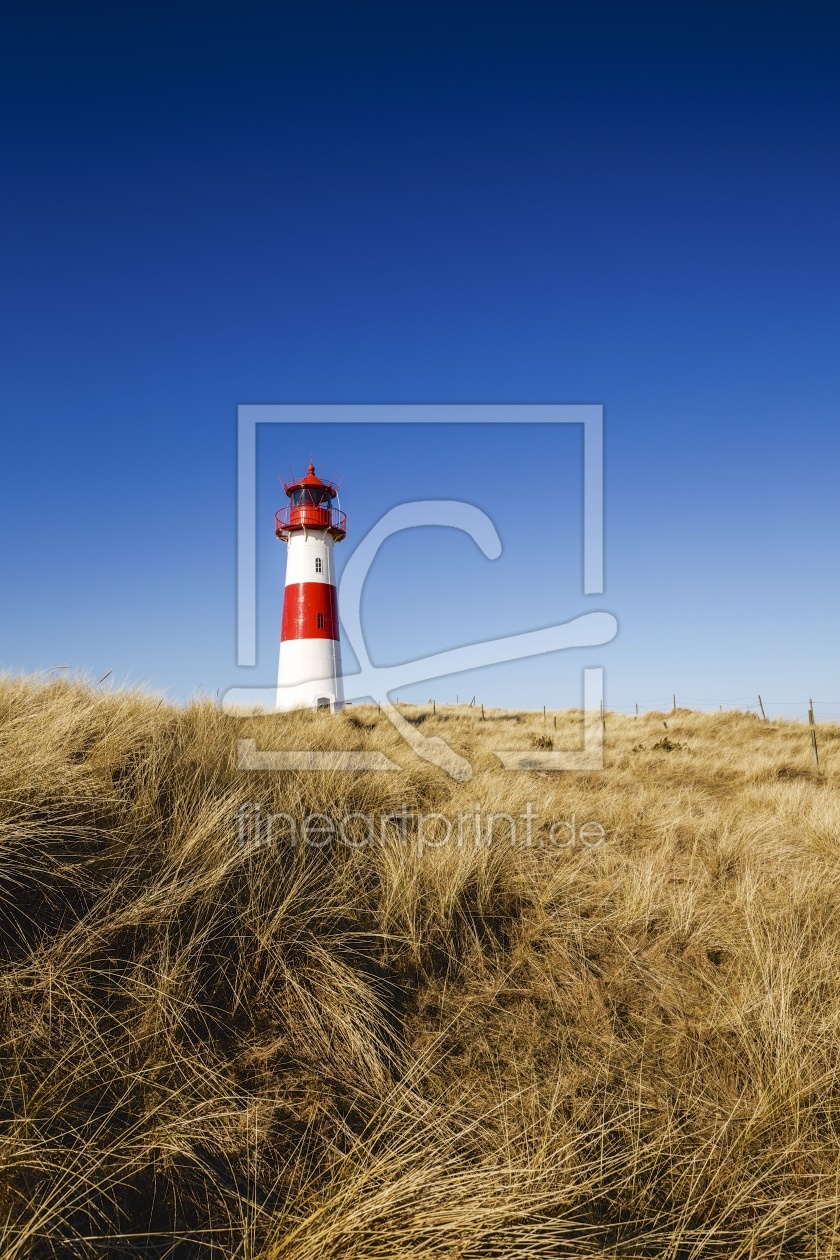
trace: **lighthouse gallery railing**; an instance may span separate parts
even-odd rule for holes
[[[291,529],[303,528],[322,529],[342,536],[346,534],[346,514],[337,508],[308,505],[295,505],[289,504],[277,511],[275,518],[276,534],[281,537]]]

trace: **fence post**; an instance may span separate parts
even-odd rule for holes
[[[813,727],[815,724],[813,706],[813,700],[809,698],[809,704],[808,717],[809,725]]]
[[[766,722],[766,716],[761,696],[759,693],[758,697],[759,705],[762,713],[762,717]]]
[[[815,771],[819,769],[819,761],[817,745],[817,740],[815,727],[811,726],[810,731],[812,750]]]

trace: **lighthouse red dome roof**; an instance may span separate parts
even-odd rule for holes
[[[284,491],[290,498],[295,490],[304,488],[317,489],[327,494],[331,500],[338,494],[338,487],[331,481],[324,481],[316,475],[314,464],[310,462],[306,476],[288,483],[284,483]]]

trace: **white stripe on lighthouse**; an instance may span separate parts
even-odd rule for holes
[[[287,545],[286,585],[310,582],[323,582],[335,585],[333,546],[333,537],[322,532],[315,533],[308,531],[304,533],[294,533],[290,538]]]
[[[330,708],[343,704],[340,645],[338,639],[291,639],[281,641],[277,698],[277,709],[281,711],[317,707],[318,699],[330,701]]]

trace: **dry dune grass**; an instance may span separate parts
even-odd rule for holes
[[[463,785],[413,757],[390,723],[368,708],[339,716],[232,717],[203,702],[181,711],[138,693],[102,693],[82,683],[6,679],[0,687],[0,926],[3,1073],[0,1218],[3,1256],[238,1256],[263,1260],[579,1257],[828,1257],[840,1252],[840,960],[840,728],[820,727],[821,773],[812,773],[807,728],[734,714],[607,715],[607,765],[604,774],[504,773],[491,747],[523,747],[555,727],[539,715],[403,709],[425,734],[444,735],[476,769]],[[236,737],[270,748],[380,749],[404,767],[401,775],[238,772]],[[246,804],[294,818],[375,813],[376,843],[356,843],[367,824],[355,818],[346,844],[256,843]],[[533,844],[510,844],[503,829],[477,846],[472,819],[496,812],[521,816],[532,806]],[[603,826],[603,844],[552,845],[548,825],[573,819]],[[440,818],[417,845],[417,812],[468,818],[461,840],[439,845]],[[572,746],[575,715],[558,714],[556,741]]]

